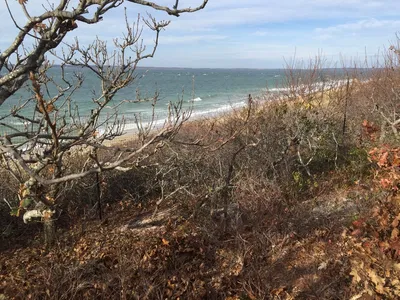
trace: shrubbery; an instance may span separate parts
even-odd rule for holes
[[[239,299],[284,298],[350,298],[365,293],[393,298],[399,295],[399,175],[400,155],[395,120],[387,121],[387,115],[399,117],[399,101],[393,94],[399,85],[397,68],[388,67],[371,71],[369,82],[360,82],[352,68],[343,81],[329,81],[321,87],[317,63],[299,83],[294,76],[295,70],[290,71],[286,93],[274,95],[275,101],[249,98],[248,106],[215,119],[197,120],[184,124],[173,140],[169,140],[153,155],[137,163],[136,169],[126,172],[114,171],[100,175],[101,191],[105,219],[100,223],[95,223],[97,207],[92,195],[96,188],[97,179],[89,177],[72,183],[60,202],[64,215],[69,215],[64,224],[72,227],[60,237],[57,248],[50,252],[52,268],[43,268],[33,282],[39,287],[44,284],[44,278],[50,278],[52,283],[40,296],[49,298],[66,297],[114,297],[118,294],[122,298],[206,297]],[[148,227],[129,229],[133,220],[144,217],[155,216]],[[19,289],[2,274],[7,286],[6,293]],[[20,295],[39,295],[39,289],[19,290]],[[20,278],[19,284],[31,278],[33,269]],[[1,186],[3,194],[14,187]],[[156,217],[167,212],[164,220]],[[49,261],[45,258],[36,267]],[[87,207],[82,212],[75,207]],[[62,261],[55,257],[65,255]]]

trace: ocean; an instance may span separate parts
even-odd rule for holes
[[[186,109],[192,107],[192,117],[216,114],[245,104],[249,94],[255,98],[263,95],[268,91],[280,90],[285,87],[285,70],[281,69],[200,69],[178,68],[138,68],[136,74],[136,80],[129,86],[119,91],[111,102],[104,110],[104,114],[110,114],[116,109],[119,115],[125,117],[127,130],[134,128],[135,115],[140,114],[143,121],[150,119],[152,108],[152,101],[146,101],[133,103],[138,94],[140,99],[152,99],[155,93],[158,92],[158,100],[155,109],[158,121],[162,122],[166,115],[169,103],[182,100]],[[91,100],[100,92],[100,80],[91,70],[68,66],[65,70],[65,75],[68,80],[72,80],[74,72],[82,75],[84,79],[83,86],[72,95],[72,105],[79,109],[79,115],[84,117],[90,114],[90,110],[96,107]],[[32,95],[25,87],[8,100],[0,108],[0,116],[7,115],[12,107],[21,103]],[[61,68],[55,66],[50,69],[48,74],[56,82],[61,83]],[[337,71],[327,70],[321,72],[321,80],[337,76]],[[2,122],[8,122],[17,127],[23,125],[20,120],[8,118]],[[23,115],[31,115],[34,108],[32,100],[32,105],[28,105],[22,112]],[[49,92],[45,94],[45,98],[49,99],[57,94],[55,88],[50,86]],[[0,133],[10,132],[11,129],[0,125]],[[58,103],[62,102],[61,98]]]

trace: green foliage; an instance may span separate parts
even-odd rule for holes
[[[25,199],[21,200],[21,207],[25,209],[29,207],[33,202],[32,198],[23,198]]]
[[[19,208],[12,208],[10,211],[10,215],[13,216],[18,216],[19,214]]]

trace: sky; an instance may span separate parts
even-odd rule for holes
[[[112,45],[113,38],[120,37],[124,34],[124,6],[131,22],[136,21],[138,12],[143,16],[149,13],[158,20],[171,20],[170,25],[161,33],[159,48],[154,58],[144,61],[142,65],[152,67],[229,68],[281,68],[295,59],[299,61],[312,59],[317,55],[323,56],[328,66],[342,62],[363,61],[365,57],[372,60],[380,53],[396,41],[396,33],[400,32],[400,0],[282,0],[278,1],[260,0],[210,0],[205,9],[196,13],[182,14],[179,18],[135,4],[125,2],[119,8],[109,12],[104,16],[104,20],[94,25],[79,24],[77,29],[69,33],[65,41],[72,42],[76,36],[82,45],[89,43],[97,36]],[[0,29],[0,50],[8,48],[17,32],[6,9],[5,0],[0,0],[0,15],[3,25]],[[22,26],[26,20],[17,1],[7,0],[17,22]],[[28,0],[27,10],[33,15],[45,11],[41,4],[48,5],[46,0]],[[180,7],[193,7],[201,4],[202,0],[179,0]],[[151,47],[155,36],[146,30],[143,33],[143,41]],[[159,4],[173,6],[174,0],[154,0]]]

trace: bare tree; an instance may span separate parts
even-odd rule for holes
[[[47,11],[37,16],[31,16],[26,6],[27,0],[18,0],[27,19],[27,21],[24,26],[20,26],[16,21],[13,15],[7,0],[4,1],[15,26],[20,30],[17,35],[9,47],[2,51],[0,55],[0,72],[4,74],[0,78],[0,105],[2,105],[6,99],[15,93],[27,81],[30,72],[36,72],[45,61],[45,56],[47,52],[59,46],[69,32],[77,29],[80,23],[93,24],[100,22],[109,10],[114,9],[124,3],[124,0],[87,0],[80,1],[76,7],[68,0],[58,0],[49,4]],[[150,7],[156,10],[164,11],[170,15],[178,16],[183,13],[195,12],[204,8],[209,0],[203,0],[200,6],[193,8],[188,7],[184,8],[178,8],[179,1],[176,1],[172,8],[159,5],[155,2],[140,0],[125,0],[127,2],[138,5]],[[23,42],[30,37],[36,40],[36,44],[32,50],[26,53],[23,49]]]
[[[118,115],[118,103],[108,115],[103,112],[120,90],[127,87],[137,79],[136,67],[144,59],[153,57],[158,46],[160,32],[168,25],[168,21],[158,22],[150,16],[146,19],[137,18],[137,22],[130,27],[125,13],[126,33],[122,39],[114,39],[115,50],[110,50],[105,42],[97,39],[87,46],[81,46],[76,38],[74,44],[68,44],[59,55],[54,50],[61,42],[69,31],[76,29],[80,21],[90,24],[99,22],[106,12],[120,5],[123,1],[97,0],[80,1],[78,8],[70,8],[69,1],[61,0],[59,4],[38,17],[31,17],[28,12],[24,0],[18,0],[28,20],[27,24],[22,28],[15,24],[21,30],[10,47],[0,54],[0,69],[4,75],[0,79],[0,105],[27,82],[31,92],[31,97],[14,106],[8,114],[0,117],[0,125],[12,130],[10,134],[0,134],[0,151],[1,163],[20,184],[18,195],[20,205],[13,210],[16,215],[24,213],[25,223],[38,216],[44,223],[46,244],[51,245],[54,239],[54,209],[64,190],[65,184],[89,175],[116,169],[125,171],[130,169],[162,147],[165,141],[173,138],[182,125],[190,117],[190,111],[183,111],[182,102],[171,103],[163,126],[154,130],[156,117],[154,108],[159,96],[157,92],[149,99],[144,99],[139,96],[129,102],[152,101],[153,112],[149,122],[143,123],[140,118],[136,119],[138,138],[135,144],[127,147],[103,143],[124,133],[125,118]],[[65,70],[66,66],[82,67],[90,70],[99,80],[100,88],[90,96],[93,108],[88,116],[82,116],[74,100],[76,91],[81,88],[84,78],[78,73],[67,77]],[[206,0],[199,7],[178,9],[178,0],[172,9],[148,1],[130,0],[129,2],[150,7],[177,16],[181,13],[198,11],[206,6]],[[53,67],[46,59],[46,52],[55,55],[61,62],[61,82],[48,76],[48,70]],[[142,41],[142,31],[141,20],[155,35],[154,46],[148,50]],[[23,47],[23,42],[29,36],[36,38],[32,52],[20,51]],[[75,159],[77,154],[83,163],[79,170],[69,168],[68,164]],[[10,117],[25,124],[22,129],[6,122]],[[96,8],[91,18],[84,17],[91,6]],[[99,150],[107,154],[99,157]]]
[[[385,54],[384,59],[384,67],[376,70],[374,74],[376,79],[372,87],[372,93],[366,96],[374,102],[374,111],[378,113],[381,119],[381,140],[384,140],[388,132],[387,131],[391,132],[396,141],[400,139],[400,108],[399,104],[400,98],[400,89],[397,83],[400,76],[399,68],[400,58],[400,37],[397,37],[397,45],[392,45]]]

